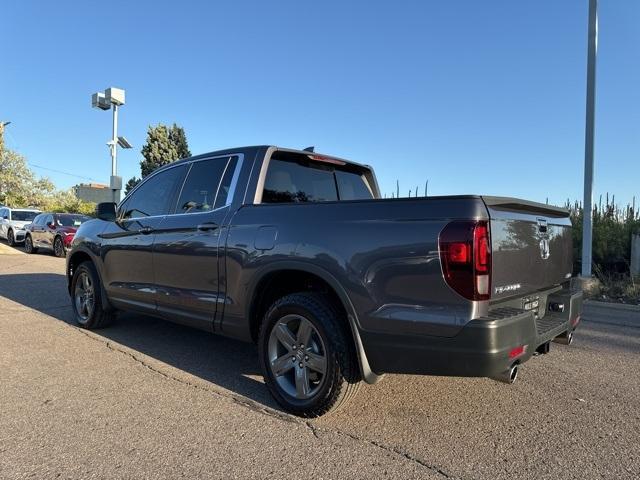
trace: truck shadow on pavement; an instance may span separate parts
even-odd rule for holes
[[[119,344],[254,401],[277,410],[281,410],[273,400],[262,381],[257,358],[257,349],[255,345],[226,338],[144,315],[132,313],[120,313],[112,325],[106,328],[92,331],[96,338]],[[76,327],[66,287],[65,275],[50,273],[0,274],[0,296]]]

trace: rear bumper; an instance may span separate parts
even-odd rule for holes
[[[379,374],[393,373],[479,377],[495,376],[505,371],[515,363],[521,364],[529,360],[540,346],[567,332],[573,331],[579,322],[582,309],[582,291],[568,291],[548,297],[550,301],[562,303],[566,306],[563,312],[547,312],[543,318],[535,319],[533,312],[511,308],[498,308],[487,317],[471,320],[455,337],[443,337],[416,335],[394,335],[362,332],[361,336],[369,362],[373,371]],[[524,351],[513,357],[520,347],[524,347]]]

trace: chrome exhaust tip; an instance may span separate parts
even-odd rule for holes
[[[512,384],[516,381],[518,374],[518,365],[514,364],[507,370],[495,376],[489,377],[496,381],[508,384]]]
[[[565,345],[571,345],[573,341],[573,333],[572,331],[569,331],[565,332],[559,336],[553,339],[553,342]]]

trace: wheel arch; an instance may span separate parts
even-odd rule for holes
[[[98,274],[100,280],[101,300],[103,305],[108,308],[111,308],[111,304],[106,293],[104,286],[100,268],[93,255],[89,250],[82,248],[75,248],[68,257],[66,267],[66,272],[68,292],[71,296],[71,288],[73,276],[76,268],[81,264],[86,261],[92,262]]]
[[[320,267],[303,262],[291,261],[281,261],[266,266],[254,274],[249,290],[246,318],[249,318],[251,337],[256,342],[260,324],[267,309],[276,299],[287,294],[305,290],[316,291],[324,287],[328,293],[345,312],[351,336],[356,353],[361,374],[363,379],[370,384],[376,383],[382,376],[375,373],[371,370],[362,342],[359,331],[356,311],[345,289],[331,273]]]

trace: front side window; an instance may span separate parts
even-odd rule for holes
[[[209,211],[226,205],[233,175],[237,162],[237,157],[225,157],[208,160],[196,161],[192,165],[177,202],[176,213],[196,213]]]
[[[120,207],[120,217],[124,219],[164,215],[170,213],[173,209],[176,193],[183,180],[186,168],[185,164],[170,168],[154,175],[133,191]]]

